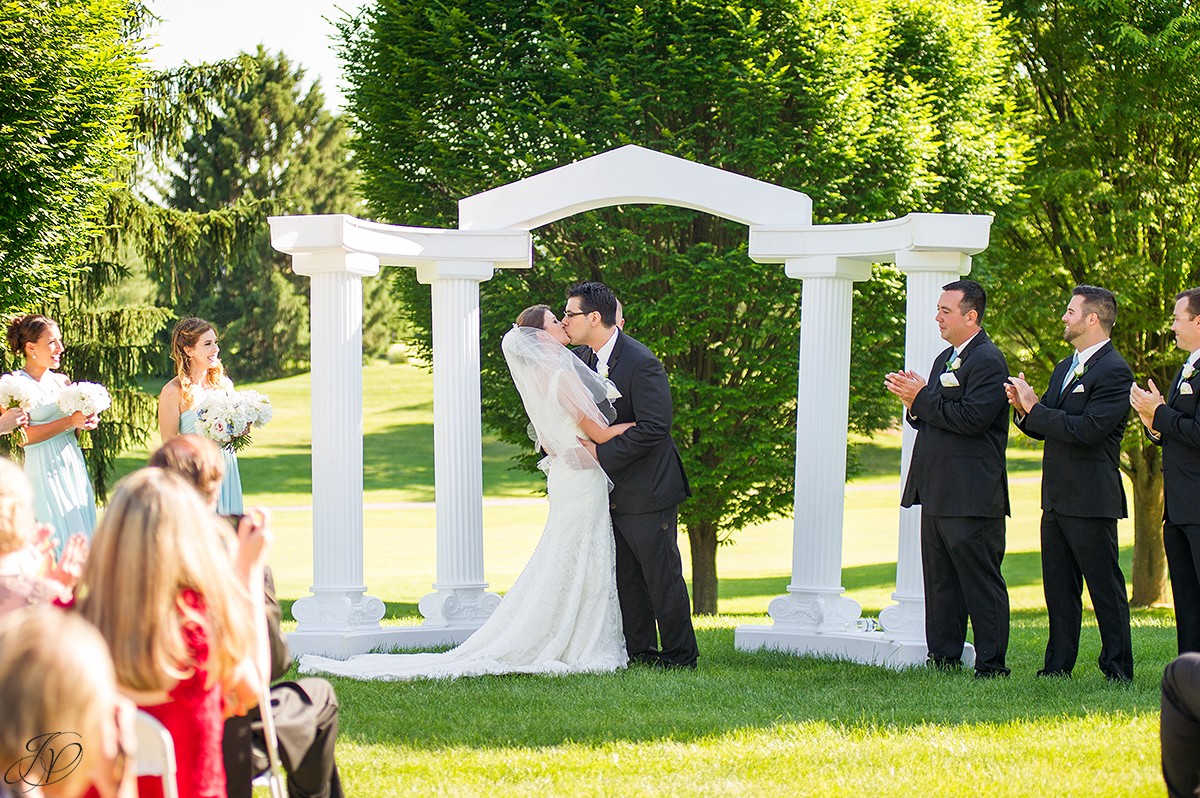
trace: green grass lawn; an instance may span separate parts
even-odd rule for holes
[[[1040,450],[1012,446],[1009,475],[1013,504],[1004,569],[1013,606],[1010,679],[977,683],[966,674],[903,672],[763,652],[743,653],[733,649],[733,629],[741,623],[767,623],[765,607],[790,581],[792,522],[786,518],[743,530],[718,555],[721,615],[696,619],[702,660],[695,673],[662,673],[639,668],[607,676],[538,677],[514,676],[406,684],[335,681],[341,701],[340,765],[348,796],[433,795],[694,795],[929,796],[1162,795],[1157,745],[1158,681],[1175,648],[1173,617],[1168,609],[1134,611],[1135,682],[1129,687],[1108,685],[1094,663],[1100,647],[1093,615],[1085,613],[1081,658],[1072,680],[1035,680],[1047,631],[1037,541]],[[431,376],[410,366],[371,364],[364,370],[365,470],[365,575],[370,594],[388,601],[389,623],[413,623],[418,598],[431,590],[434,568],[433,451]],[[277,416],[239,457],[248,501],[272,507],[277,540],[271,557],[281,598],[306,596],[312,575],[308,382],[306,375],[253,386],[271,395]],[[847,487],[843,584],[871,616],[891,601],[897,548],[899,433],[859,443],[862,476]],[[507,590],[532,551],[546,516],[539,476],[507,469],[516,450],[484,438],[485,570],[492,590]],[[1123,564],[1128,575],[1133,529],[1121,524]],[[124,472],[144,463],[146,452],[136,450],[120,462]]]

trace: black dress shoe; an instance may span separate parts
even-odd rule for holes
[[[1010,674],[1009,669],[990,669],[988,670],[976,670],[974,673],[974,679],[991,679],[999,677],[1007,678]]]
[[[1106,672],[1104,674],[1106,680],[1110,683],[1122,685],[1130,685],[1133,681],[1132,677],[1130,677],[1114,673]]]
[[[662,655],[656,651],[644,651],[629,655],[629,663],[632,665],[644,665],[650,667],[663,667]]]
[[[1071,678],[1071,671],[1039,669],[1036,674],[1037,677]]]
[[[927,658],[927,666],[942,671],[958,671],[962,669],[962,662],[960,658],[952,658],[929,654]]]

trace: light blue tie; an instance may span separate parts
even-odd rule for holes
[[[1077,350],[1072,359],[1069,370],[1064,377],[1060,390],[1060,396],[1065,392],[1067,387],[1074,381],[1075,371],[1079,363],[1079,354]]]

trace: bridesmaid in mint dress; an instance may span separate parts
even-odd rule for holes
[[[226,375],[220,360],[215,328],[207,321],[197,318],[188,318],[180,321],[172,332],[172,355],[176,368],[176,376],[160,391],[158,412],[161,438],[164,444],[180,434],[198,433],[197,409],[207,395],[214,393],[225,393],[233,391],[233,384]],[[225,466],[225,476],[221,488],[217,511],[224,516],[244,513],[240,474],[236,455],[231,449],[221,448]]]
[[[72,535],[80,534],[90,540],[96,523],[95,497],[82,452],[76,438],[77,429],[96,429],[99,421],[97,415],[85,416],[79,411],[67,416],[56,405],[58,393],[71,382],[56,371],[65,351],[59,327],[53,320],[41,315],[25,315],[14,318],[7,328],[7,343],[14,354],[24,358],[24,367],[13,375],[30,382],[38,399],[36,406],[29,410],[24,443],[25,471],[34,489],[34,507],[36,520],[52,526],[56,557],[61,553],[66,542]]]

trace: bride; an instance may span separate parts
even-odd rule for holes
[[[626,431],[633,424],[609,425],[597,404],[604,401],[610,384],[589,369],[566,346],[569,340],[558,319],[545,304],[525,309],[502,341],[503,352],[540,447],[547,455],[539,465],[547,475],[549,514],[540,542],[520,576],[484,625],[453,651],[427,654],[365,654],[342,661],[311,655],[300,658],[299,669],[303,673],[321,672],[361,679],[404,680],[516,673],[556,674],[615,671],[628,664],[615,581],[615,546],[608,506],[609,480],[599,464],[578,441],[579,436],[600,443]]]

